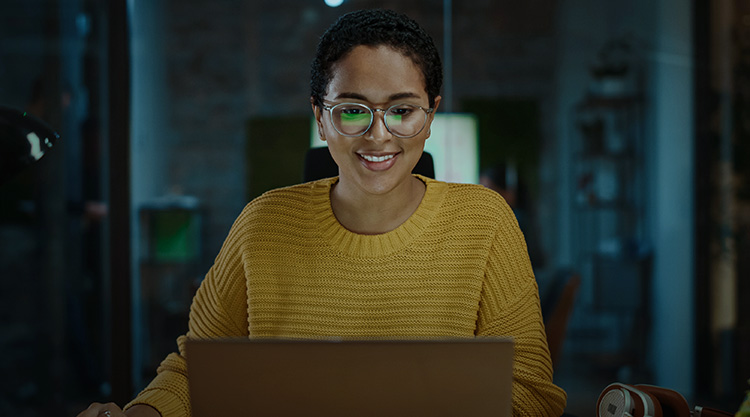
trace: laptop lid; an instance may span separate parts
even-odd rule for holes
[[[468,339],[401,341],[330,341],[238,340],[188,341],[186,350],[192,409],[194,417],[225,416],[394,416],[485,416],[511,416],[513,341],[503,338]]]

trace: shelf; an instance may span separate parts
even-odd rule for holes
[[[585,203],[587,204],[577,203],[576,205],[576,209],[587,211],[601,211],[605,210],[612,211],[633,211],[636,209],[633,204],[625,201],[613,201],[609,202]]]
[[[627,161],[629,162],[638,159],[635,153],[631,151],[625,151],[623,152],[579,152],[575,154],[575,157],[582,160],[595,160],[600,159],[604,160]]]
[[[626,109],[637,105],[642,102],[642,95],[629,95],[627,96],[599,97],[591,96],[587,97],[575,107],[578,111],[612,109]]]

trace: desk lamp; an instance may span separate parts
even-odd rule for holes
[[[0,184],[4,183],[26,167],[41,159],[59,138],[58,134],[45,123],[31,114],[0,105]]]

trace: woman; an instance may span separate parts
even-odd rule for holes
[[[311,102],[321,139],[326,141],[340,172],[337,177],[271,191],[249,203],[235,222],[215,262],[194,298],[187,335],[178,338],[179,352],[165,358],[154,381],[129,404],[126,415],[181,416],[190,414],[184,347],[186,338],[249,337],[316,338],[439,337],[513,336],[516,344],[513,399],[514,415],[561,415],[565,404],[565,392],[552,384],[552,369],[540,313],[537,288],[522,235],[509,207],[498,194],[478,185],[450,184],[410,174],[421,154],[441,98],[442,70],[438,53],[430,37],[412,20],[391,11],[373,10],[350,13],[340,18],[322,37],[312,67]],[[96,404],[78,416],[121,415],[117,406]]]

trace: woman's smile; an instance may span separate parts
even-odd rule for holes
[[[398,153],[389,153],[385,154],[379,153],[356,153],[360,159],[363,166],[369,170],[374,171],[385,171],[391,168],[397,161]]]

